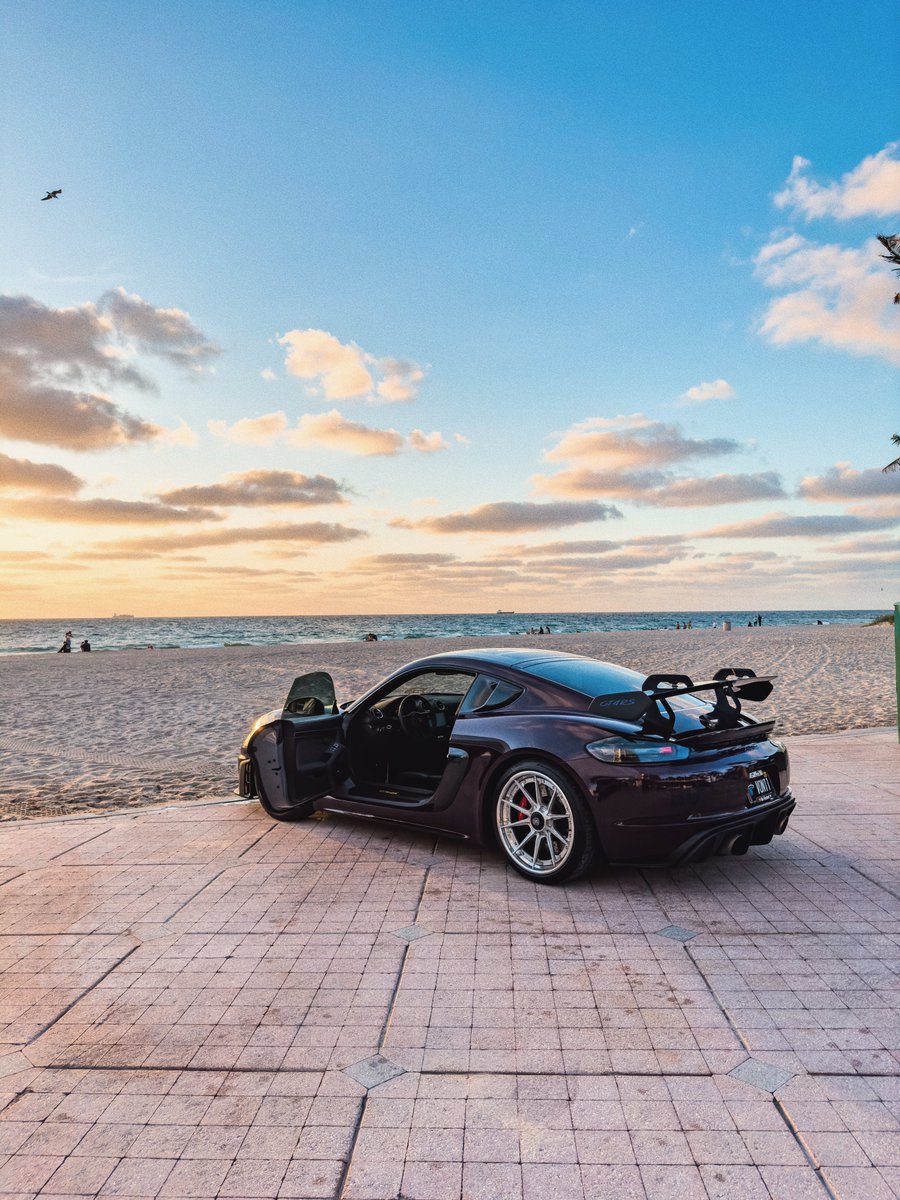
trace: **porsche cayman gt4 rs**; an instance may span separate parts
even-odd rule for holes
[[[558,882],[586,872],[596,862],[664,866],[696,861],[714,854],[742,854],[784,832],[794,806],[786,748],[772,736],[774,721],[755,721],[741,710],[745,701],[764,701],[773,683],[747,669],[726,667],[701,683],[679,674],[642,675],[622,667],[573,654],[527,649],[488,649],[430,656],[406,665],[349,705],[337,705],[332,677],[320,671],[296,679],[284,706],[260,717],[247,735],[239,755],[239,795],[258,798],[267,813],[281,820],[303,819],[317,809],[394,822],[497,846],[517,871],[538,882]]]

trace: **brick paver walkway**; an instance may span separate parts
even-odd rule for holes
[[[0,1190],[2,1196],[259,1197],[437,1200],[578,1200],[582,1197],[883,1200],[900,1192],[900,750],[891,730],[791,739],[798,807],[788,834],[773,846],[675,871],[607,870],[561,889],[533,885],[508,870],[494,852],[334,817],[294,825],[272,822],[256,804],[221,804],[4,827],[0,832]]]

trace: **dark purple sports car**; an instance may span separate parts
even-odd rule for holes
[[[436,655],[408,664],[351,704],[337,706],[331,676],[318,672],[296,679],[284,707],[259,717],[244,742],[239,759],[239,795],[258,798],[268,814],[285,821],[308,817],[316,808],[391,821],[498,845],[513,867],[531,879],[553,883],[585,873],[596,861],[661,866],[697,861],[713,854],[742,854],[784,832],[795,803],[788,785],[788,757],[784,745],[771,737],[774,721],[755,722],[741,711],[743,701],[763,701],[773,684],[744,668],[724,668],[700,684],[678,673],[644,676],[619,666],[571,654],[531,649],[491,649]]]

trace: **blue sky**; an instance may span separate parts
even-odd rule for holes
[[[0,216],[7,231],[0,282],[0,542],[6,556],[3,615],[127,610],[151,613],[389,611],[515,608],[880,607],[897,597],[900,475],[879,475],[899,421],[900,313],[874,235],[900,229],[895,59],[884,43],[893,5],[817,3],[376,4],[5,5],[1,79]]]

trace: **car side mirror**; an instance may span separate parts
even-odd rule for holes
[[[283,709],[284,713],[296,716],[318,716],[335,712],[336,708],[334,683],[330,675],[324,672],[314,672],[296,678],[290,690]]]

